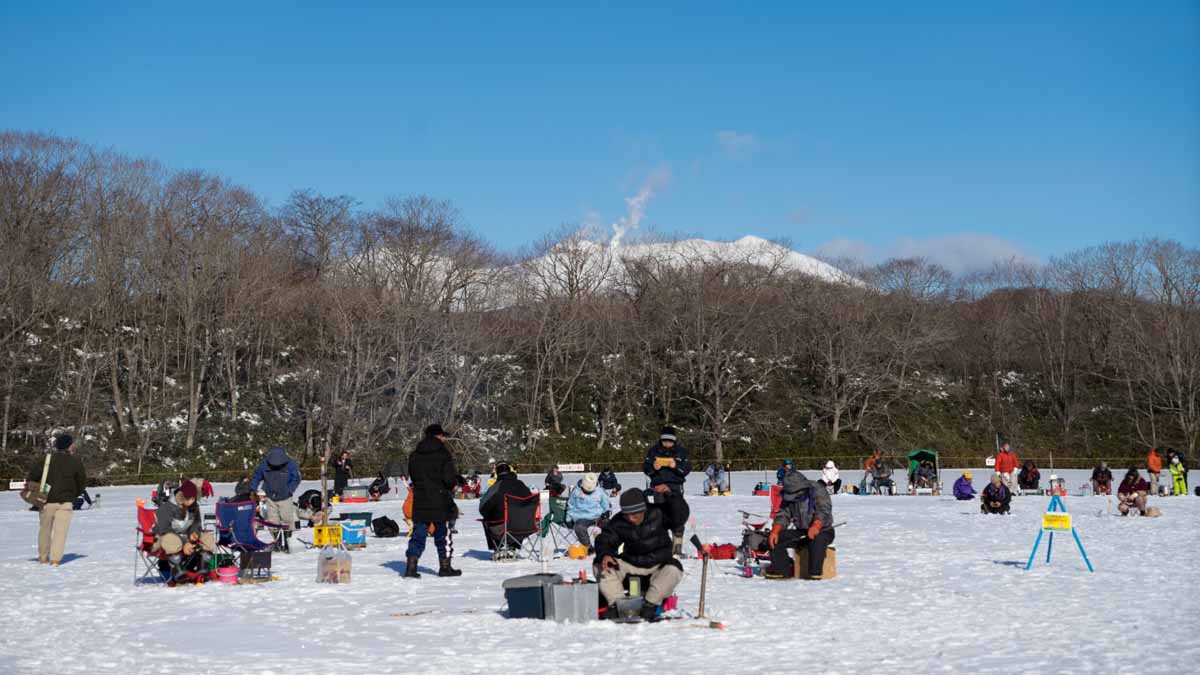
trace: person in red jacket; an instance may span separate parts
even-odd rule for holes
[[[1018,466],[1018,458],[1012,450],[1008,442],[1004,442],[1000,448],[1000,452],[995,461],[995,470],[1000,476],[1002,481],[1010,492],[1015,490],[1017,486],[1014,476]]]
[[[1139,515],[1145,515],[1147,500],[1146,492],[1149,488],[1148,482],[1140,477],[1138,470],[1134,467],[1129,469],[1125,477],[1118,488],[1119,503],[1118,508],[1122,515],[1129,515],[1130,509],[1136,509]]]
[[[1162,459],[1155,448],[1151,448],[1147,456],[1146,462],[1149,476],[1149,490],[1150,494],[1158,495],[1159,490],[1159,478],[1162,467]]]

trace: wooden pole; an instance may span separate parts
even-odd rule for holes
[[[697,618],[705,618],[705,603],[706,589],[707,571],[709,559],[701,550],[702,560],[702,572],[701,587],[699,605]]]

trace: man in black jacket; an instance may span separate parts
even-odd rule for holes
[[[521,481],[508,464],[500,463],[495,466],[496,480],[481,497],[479,505],[479,513],[484,522],[485,536],[489,550],[496,550],[499,538],[503,530],[501,525],[488,525],[503,521],[506,496],[511,495],[524,498],[530,496],[531,492],[526,484]]]
[[[670,520],[670,511],[665,507],[647,504],[645,493],[634,487],[620,496],[621,512],[610,520],[595,540],[596,553],[594,567],[599,584],[599,589],[609,607],[608,616],[616,617],[615,603],[624,596],[623,582],[628,575],[649,576],[649,588],[645,590],[642,617],[648,620],[655,619],[662,601],[671,595],[683,576],[682,566],[673,555],[672,530],[683,525]]]
[[[658,442],[649,448],[645,457],[643,470],[650,480],[650,487],[654,493],[655,501],[666,509],[674,526],[674,551],[677,556],[681,551],[685,526],[690,516],[690,508],[684,497],[683,486],[687,476],[691,471],[690,457],[687,449],[678,442],[675,428],[666,425],[661,431]]]
[[[339,456],[331,460],[330,465],[334,472],[334,494],[340,498],[350,479],[353,478],[353,464],[348,451],[342,451]]]
[[[430,524],[434,527],[434,538],[439,557],[439,567],[438,576],[461,576],[461,571],[452,568],[447,549],[447,535],[450,521],[454,519],[456,507],[453,502],[453,491],[458,475],[453,459],[444,443],[446,435],[440,424],[433,424],[426,428],[424,437],[409,458],[409,470],[412,483],[413,499],[412,513],[413,524],[406,556],[405,578],[420,578],[417,568],[419,559],[424,551]]]
[[[67,535],[73,514],[73,502],[86,488],[86,474],[82,463],[75,453],[76,443],[71,435],[63,433],[55,437],[54,446],[55,452],[49,456],[48,465],[46,458],[39,458],[30,468],[26,479],[35,483],[40,483],[45,472],[45,483],[49,490],[45,502],[40,509],[38,540],[38,559],[41,564],[60,565],[64,553]]]

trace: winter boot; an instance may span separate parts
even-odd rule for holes
[[[439,566],[438,577],[457,577],[462,575],[462,571],[451,567],[451,560],[448,556],[439,560]]]
[[[411,557],[407,557],[407,564],[405,572],[403,576],[405,578],[412,578],[416,579],[421,577],[417,570],[419,558],[409,556]]]
[[[644,621],[656,621],[659,617],[659,605],[654,605],[647,602],[643,604],[639,614]]]

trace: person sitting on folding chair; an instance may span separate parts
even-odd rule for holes
[[[495,466],[496,476],[495,481],[482,496],[479,503],[479,513],[484,523],[485,537],[489,550],[494,551],[498,548],[497,530],[486,523],[503,521],[505,497],[511,495],[524,498],[531,495],[529,488],[520,480],[507,463],[500,463]]]
[[[615,603],[626,596],[623,584],[627,576],[649,576],[649,586],[645,591],[641,616],[647,620],[657,619],[662,602],[672,594],[683,577],[682,565],[673,555],[673,530],[682,529],[685,523],[670,521],[671,516],[678,512],[664,506],[647,504],[646,494],[641,489],[633,488],[620,495],[621,512],[611,518],[596,539],[596,554],[594,572],[599,584],[599,589],[607,605],[606,616],[615,619],[618,615]]]
[[[801,472],[795,471],[785,477],[782,496],[783,500],[775,517],[768,541],[771,562],[766,574],[769,578],[786,579],[793,577],[794,569],[788,549],[804,547],[808,555],[808,575],[821,578],[827,549],[834,540],[835,535],[832,525],[832,499],[823,483],[808,480]]]
[[[886,488],[886,494],[894,494],[895,488],[895,484],[892,478],[892,470],[883,459],[876,450],[875,461],[871,464],[870,473],[872,480],[872,489],[883,495]]]
[[[729,474],[724,465],[718,462],[713,462],[708,465],[705,470],[706,479],[704,485],[704,495],[725,495],[729,493]]]
[[[561,495],[566,490],[565,481],[560,469],[557,465],[551,466],[546,475],[544,487],[548,494],[555,496]]]
[[[197,501],[200,492],[192,481],[184,481],[176,492],[174,500],[161,503],[157,510],[154,530],[157,537],[155,549],[165,557],[175,577],[185,572],[199,570],[203,552],[211,553],[215,550],[216,540],[214,533],[203,531],[203,521]]]
[[[572,524],[573,531],[580,544],[588,548],[589,555],[593,552],[589,528],[596,526],[602,527],[609,517],[610,503],[607,493],[598,487],[598,477],[593,473],[587,473],[577,484],[577,489],[572,492],[568,501],[567,512],[568,519]]]

